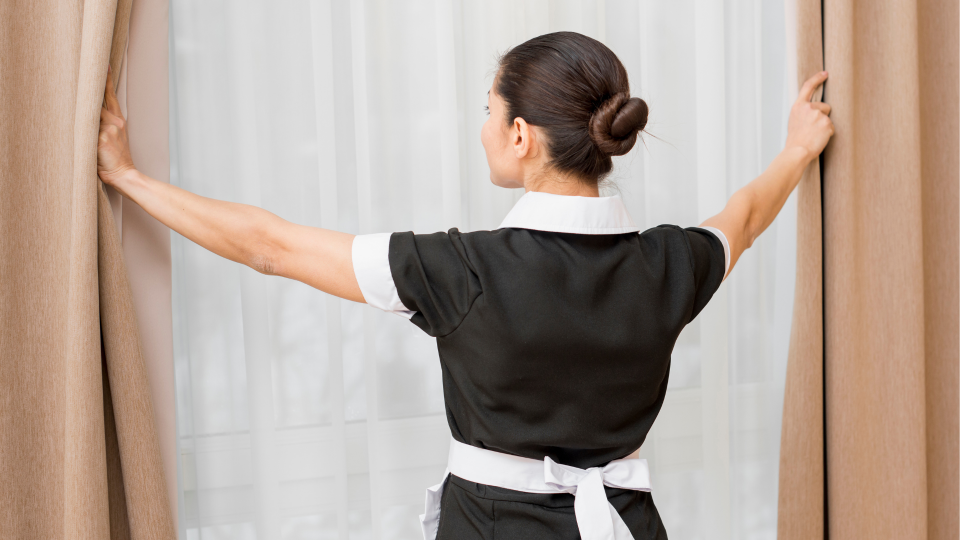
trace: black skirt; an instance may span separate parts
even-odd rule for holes
[[[448,478],[441,499],[441,509],[437,540],[580,540],[580,536],[574,511],[574,496],[569,494],[531,494],[467,481],[451,474]],[[667,535],[650,493],[604,486],[608,500],[619,513],[636,540],[666,540]]]

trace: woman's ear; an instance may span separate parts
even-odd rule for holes
[[[535,134],[533,128],[526,121],[519,117],[516,117],[510,129],[510,141],[514,149],[516,157],[519,159],[530,157],[534,157],[535,151]]]

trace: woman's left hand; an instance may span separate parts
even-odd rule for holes
[[[98,176],[108,185],[112,185],[122,177],[127,172],[135,169],[130,152],[125,120],[123,116],[111,82],[110,71],[108,67],[105,95],[106,106],[101,108],[100,123],[97,153],[98,160],[97,165]]]

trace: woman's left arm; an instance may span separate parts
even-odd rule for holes
[[[807,80],[801,89],[797,100],[792,106],[788,124],[788,134],[785,147],[762,174],[733,194],[721,212],[703,222],[701,226],[710,226],[721,230],[727,238],[730,249],[728,275],[739,257],[774,220],[790,194],[799,182],[808,164],[820,154],[835,131],[829,116],[830,108],[828,104],[810,101],[815,91],[827,78],[827,72],[821,72]]]
[[[106,89],[106,107],[102,107],[98,151],[98,174],[102,180],[139,205],[150,215],[193,242],[227,259],[246,265],[263,274],[276,275],[298,280],[330,294],[358,302],[365,302],[354,273],[352,261],[352,244],[354,236],[346,233],[294,224],[258,207],[203,197],[169,184],[153,179],[135,169],[130,153],[125,123],[108,75]]]

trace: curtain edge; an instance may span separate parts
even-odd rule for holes
[[[123,206],[120,240],[140,332],[141,348],[147,371],[161,456],[174,523],[178,523],[178,460],[175,376],[173,358],[173,336],[171,238],[170,230],[131,201],[120,197],[118,202]],[[159,181],[168,182],[170,170],[169,141],[169,57],[168,29],[169,7],[168,0],[132,0],[124,74],[126,84],[128,129],[131,153],[139,170]]]
[[[815,161],[808,167],[798,186],[797,213],[797,267],[793,319],[791,328],[782,422],[778,495],[778,539],[783,540],[823,538],[826,530],[824,436],[823,367],[823,294],[821,180],[819,163]],[[785,0],[788,23],[795,24],[796,84],[798,88],[810,76],[823,69],[823,56],[820,0]]]
[[[105,383],[112,401],[121,471],[128,471],[123,475],[123,488],[130,536],[138,539],[159,538],[175,540],[176,534],[169,502],[147,373],[142,352],[138,325],[121,245],[112,207],[101,182],[97,179],[97,255],[102,346],[108,379]],[[110,57],[111,81],[115,89],[119,82],[128,42],[132,0],[117,0]],[[111,530],[111,537],[117,538],[122,532]]]

